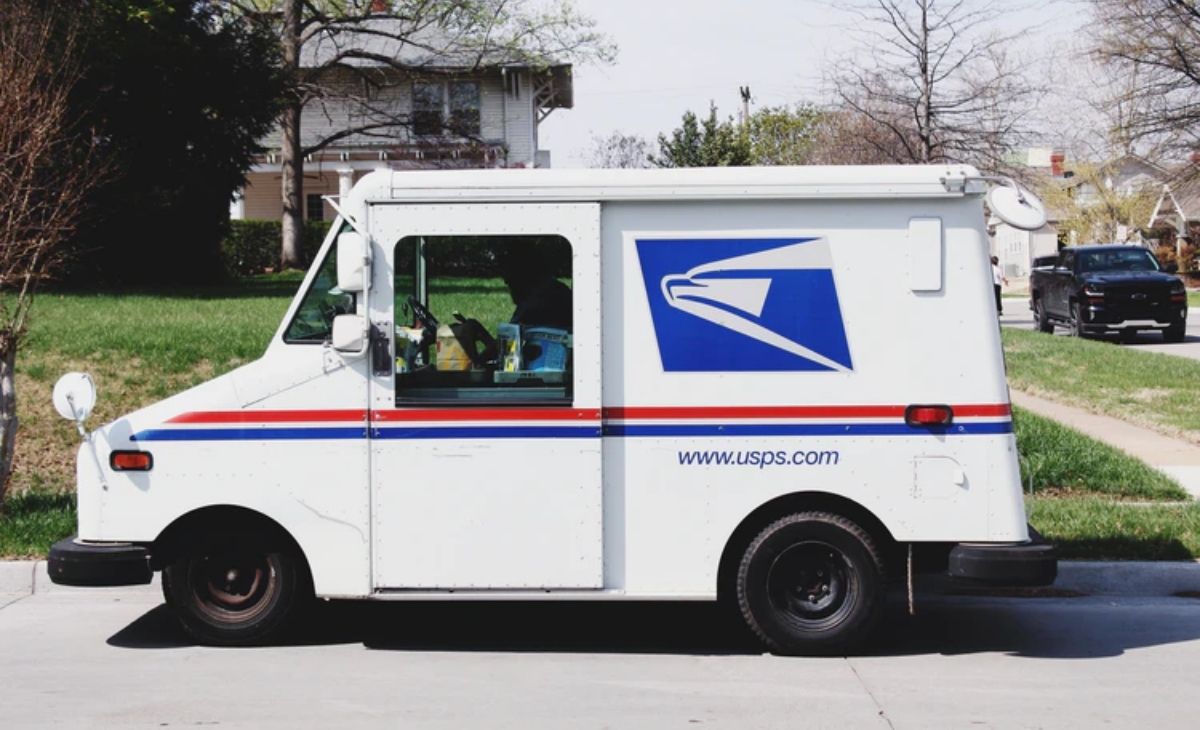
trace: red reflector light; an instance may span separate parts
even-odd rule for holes
[[[953,413],[951,407],[944,405],[910,405],[905,412],[905,421],[910,426],[930,426],[949,425],[953,419]]]
[[[1182,302],[1186,301],[1187,297],[1186,293],[1180,293],[1176,294],[1170,294],[1170,301],[1175,302]]]
[[[152,468],[153,462],[152,456],[149,452],[137,451],[113,451],[110,455],[110,466],[115,471],[148,471]]]

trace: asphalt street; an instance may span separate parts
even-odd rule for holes
[[[922,596],[914,619],[895,604],[871,654],[846,658],[786,658],[763,654],[719,608],[704,604],[329,604],[318,610],[294,644],[270,648],[222,649],[192,646],[178,630],[152,587],[147,589],[59,590],[0,599],[0,687],[5,727],[218,727],[227,728],[428,727],[432,728],[771,727],[804,728],[1119,727],[1192,728],[1200,711],[1200,599],[1101,597],[1018,598]]]
[[[1187,334],[1184,342],[1169,344],[1163,342],[1161,335],[1149,332],[1140,333],[1130,342],[1121,344],[1121,346],[1200,359],[1200,308],[1193,307],[1189,311]],[[1034,330],[1034,318],[1027,298],[1004,298],[1004,312],[1001,317],[1001,325]],[[1059,336],[1070,336],[1067,328],[1055,327],[1055,334]],[[1113,342],[1117,342],[1117,338],[1106,338]]]

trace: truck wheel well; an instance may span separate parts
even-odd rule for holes
[[[866,508],[850,499],[825,492],[800,492],[780,496],[761,505],[744,518],[735,529],[727,541],[720,559],[717,578],[717,593],[720,600],[731,599],[735,572],[745,550],[757,534],[769,524],[789,514],[805,511],[822,511],[837,514],[855,522],[874,538],[884,559],[886,567],[891,574],[895,562],[900,556],[898,545],[885,525]]]
[[[151,562],[154,569],[159,570],[177,559],[187,547],[203,536],[219,533],[245,535],[259,537],[272,546],[290,551],[302,561],[305,571],[309,570],[306,557],[296,541],[287,530],[274,520],[251,509],[230,505],[206,506],[178,517],[160,533],[151,546]]]

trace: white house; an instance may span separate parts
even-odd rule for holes
[[[357,179],[374,169],[550,167],[550,152],[539,147],[537,126],[555,109],[573,107],[572,67],[568,64],[515,63],[430,51],[437,43],[406,43],[374,34],[349,35],[343,32],[335,38],[316,38],[302,47],[301,68],[312,70],[324,93],[303,108],[300,140],[306,149],[334,137],[331,143],[305,157],[304,171],[305,217],[309,220],[331,220],[334,212],[321,196],[346,193]],[[282,133],[277,129],[261,141],[267,151],[258,158],[230,212],[233,219],[280,219],[282,215],[280,150]],[[347,42],[359,44],[372,54],[389,56],[412,70],[404,73],[389,65],[362,59],[340,60],[331,68],[328,61],[345,49]]]

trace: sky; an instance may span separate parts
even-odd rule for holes
[[[593,136],[605,136],[614,131],[637,134],[654,141],[658,133],[674,129],[687,109],[705,113],[710,100],[716,103],[722,117],[735,113],[740,105],[739,86],[750,86],[754,108],[806,101],[822,102],[822,75],[827,61],[846,53],[849,17],[833,3],[816,0],[574,0],[575,8],[597,20],[599,30],[607,34],[620,48],[615,64],[603,66],[593,64],[575,67],[573,110],[555,110],[539,127],[539,147],[551,150],[553,167],[585,167]],[[1020,51],[1031,54],[1063,44],[1086,17],[1082,2],[1048,0],[1034,4],[998,1],[998,8],[1022,7],[1003,21],[1011,28],[1031,28]]]

